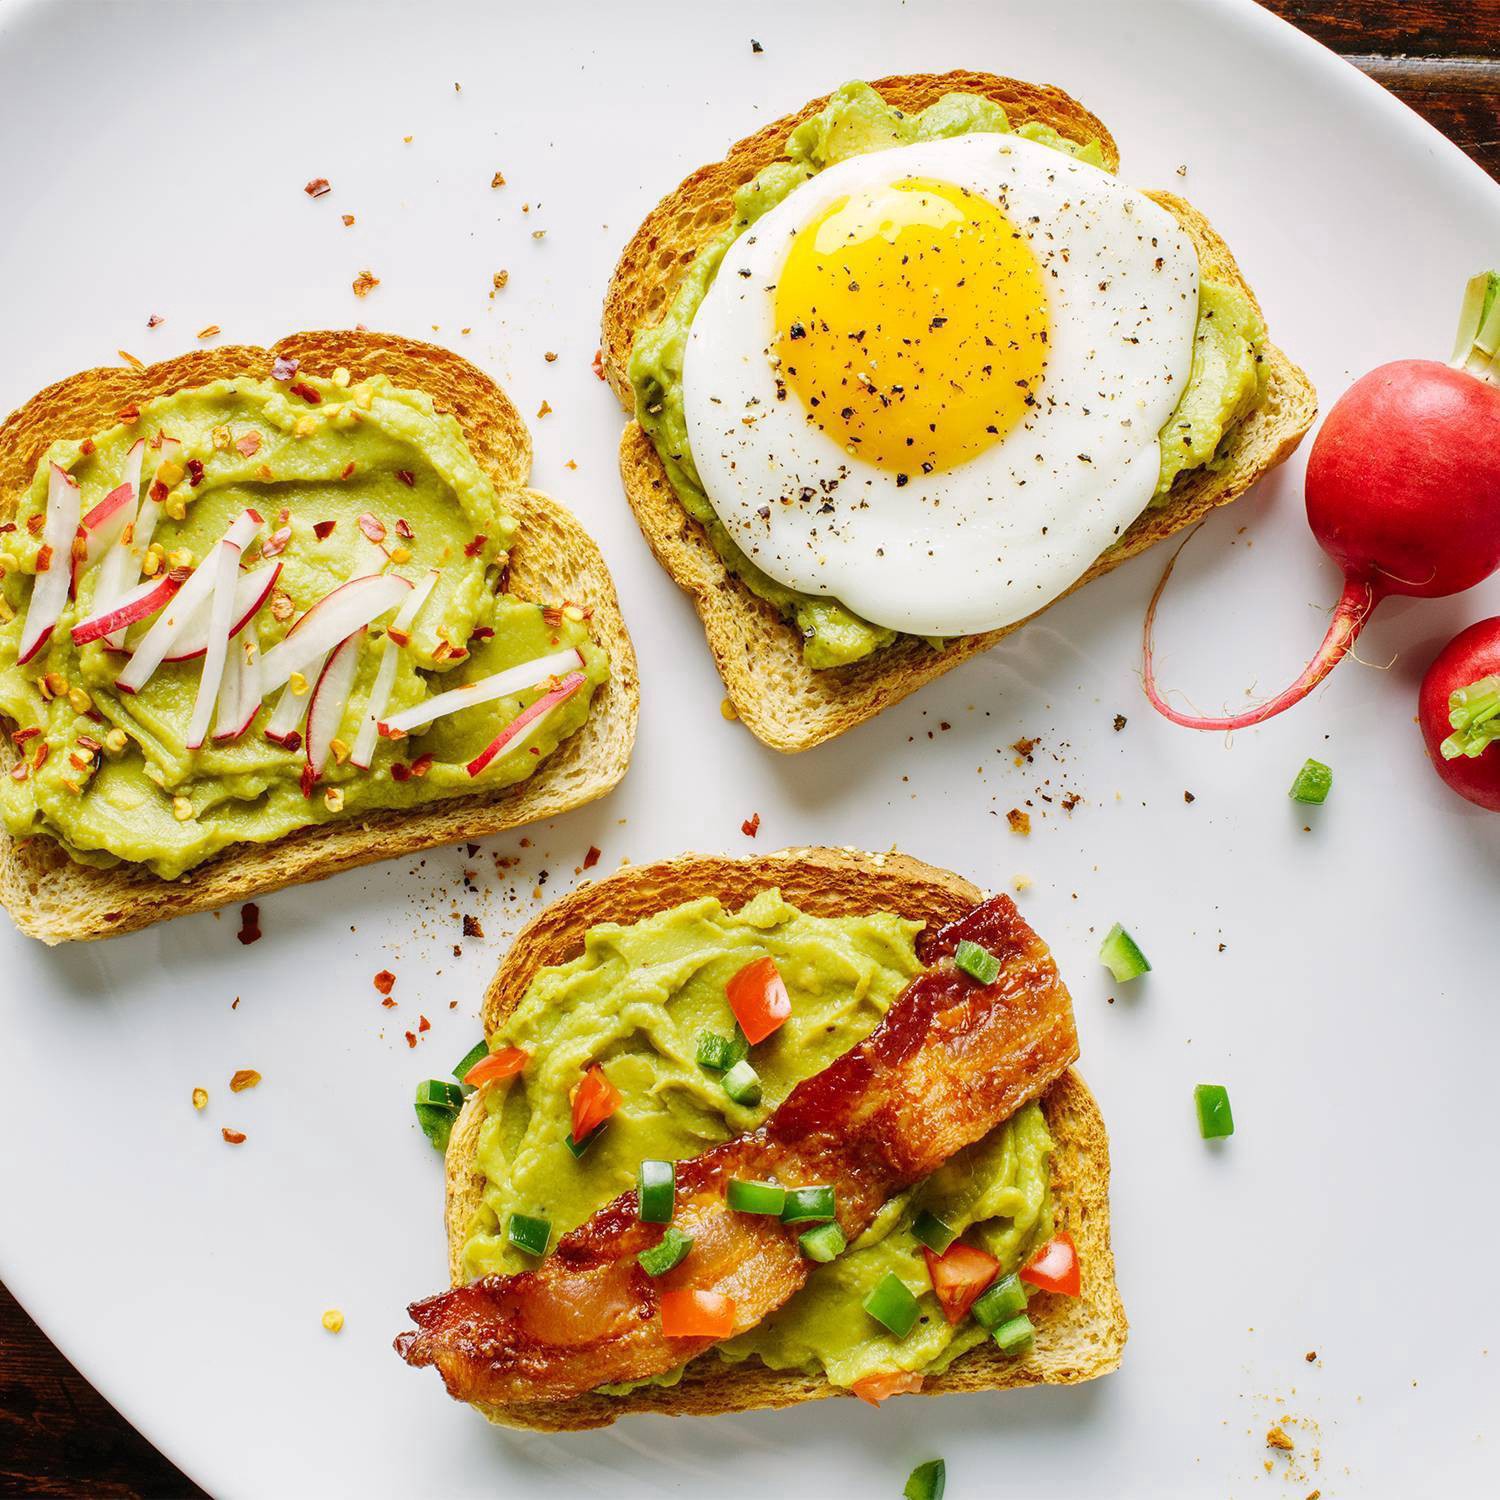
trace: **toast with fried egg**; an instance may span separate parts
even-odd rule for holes
[[[754,734],[772,748],[789,752],[807,749],[846,731],[988,647],[1025,621],[950,639],[939,649],[908,633],[848,665],[816,669],[806,663],[800,632],[781,610],[757,595],[731,570],[701,524],[688,514],[649,435],[633,417],[621,438],[620,463],[627,499],[654,554],[695,605],[733,708]],[[782,157],[790,132],[826,107],[826,96],[767,126],[688,178],[649,215],[620,258],[605,300],[601,369],[629,412],[636,408],[627,365],[638,333],[658,325],[700,251],[721,236],[734,214],[733,194]],[[1254,405],[1230,428],[1212,463],[1180,476],[1163,503],[1146,509],[1057,598],[1235,499],[1293,451],[1316,414],[1315,392],[1303,372],[1268,340],[1260,348],[1260,382]],[[1002,106],[1013,129],[1035,124],[1079,145],[1097,142],[1097,160],[1110,172],[1118,166],[1118,149],[1104,124],[1062,91],[979,72],[889,77],[872,85],[887,103],[910,115],[953,93],[975,94]],[[1176,220],[1196,251],[1201,274],[1236,288],[1258,307],[1226,244],[1201,214],[1175,195],[1150,192],[1148,196]]]

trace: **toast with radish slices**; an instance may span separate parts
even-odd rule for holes
[[[585,933],[601,924],[632,924],[688,901],[712,895],[733,911],[772,886],[802,912],[830,917],[884,910],[937,928],[967,914],[983,900],[983,892],[962,877],[901,854],[870,854],[848,849],[798,848],[750,858],[692,855],[626,870],[555,901],[520,932],[486,993],[481,1016],[487,1038],[495,1034],[542,968],[570,963],[583,951]],[[1129,1328],[1115,1281],[1109,1222],[1109,1150],[1106,1128],[1092,1093],[1071,1068],[1041,1095],[1040,1104],[1054,1142],[1050,1166],[1055,1229],[1072,1237],[1078,1269],[1077,1295],[1038,1294],[1027,1309],[1035,1327],[1034,1343],[1018,1358],[986,1341],[960,1356],[945,1370],[916,1383],[924,1396],[1087,1381],[1117,1368]],[[595,1428],[632,1414],[710,1415],[787,1406],[855,1393],[808,1371],[771,1369],[754,1357],[735,1364],[700,1354],[674,1384],[645,1383],[618,1394],[591,1391],[567,1400],[475,1405],[491,1422],[550,1432]],[[480,1089],[469,1095],[452,1129],[446,1153],[445,1217],[450,1282],[465,1285],[464,1248],[475,1212],[482,1206],[486,1178],[473,1165],[488,1112]],[[904,1382],[888,1394],[915,1387]]]
[[[623,777],[633,744],[638,703],[637,665],[612,582],[599,550],[564,506],[527,486],[532,447],[524,423],[504,392],[478,368],[446,349],[389,335],[342,331],[293,334],[269,349],[240,345],[197,351],[145,368],[100,368],[79,373],[40,392],[0,425],[0,525],[11,519],[50,443],[110,427],[127,408],[216,381],[262,376],[279,362],[312,376],[387,377],[393,386],[423,393],[457,421],[470,452],[518,528],[503,562],[506,594],[553,609],[576,604],[587,616],[591,638],[609,658],[609,677],[595,687],[586,720],[522,781],[405,807],[318,822],[266,844],[235,843],[173,880],[131,862],[100,868],[75,860],[46,832],[20,840],[0,834],[0,901],[21,930],[50,944],[122,934],[174,916],[213,909],[362,865],[552,817],[604,795]],[[319,723],[318,697],[341,708],[338,685],[352,679],[353,653],[338,651],[387,611],[395,612],[386,634],[389,657],[431,587],[431,579],[359,576],[306,611],[262,656],[250,641],[277,579],[287,534],[247,509],[193,570],[176,567],[138,582],[140,566],[119,544],[141,475],[137,475],[78,517],[77,487],[58,469],[45,525],[59,531],[58,556],[71,546],[73,566],[36,574],[52,588],[23,622],[23,645],[38,661],[71,577],[87,567],[100,569],[93,596],[105,605],[71,626],[75,645],[92,640],[120,646],[132,624],[143,631],[115,686],[129,694],[163,662],[202,661],[202,676],[189,727],[189,744],[231,740],[244,732],[264,704],[268,738],[306,734],[308,757],[328,753],[330,732]],[[351,747],[335,741],[336,752],[367,766],[378,734],[395,738],[420,727],[408,709],[388,726],[373,712]],[[535,672],[500,689],[551,688],[534,719],[575,688],[566,663],[540,662]],[[0,720],[0,774],[18,775],[26,754]],[[485,753],[492,759],[534,727],[512,721]],[[317,683],[287,714],[282,705],[304,675]],[[384,704],[390,677],[383,660],[371,693]],[[378,549],[380,522],[361,516],[359,526]],[[421,706],[442,715],[456,707],[431,699]],[[242,568],[240,552],[256,543],[261,552]],[[471,701],[485,701],[484,680],[472,685]],[[487,762],[481,755],[469,769],[476,778]],[[141,462],[138,443],[125,467]]]

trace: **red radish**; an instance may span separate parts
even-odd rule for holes
[[[225,551],[232,551],[236,559],[258,532],[263,523],[259,513],[247,508],[231,525],[223,538],[213,546],[179,591],[169,607],[161,613],[141,640],[115,683],[118,690],[132,694],[138,692],[156,671],[191,619],[198,606],[213,595],[218,579],[219,559]],[[215,669],[215,692],[219,670]]]
[[[522,692],[550,678],[581,670],[584,664],[582,656],[576,649],[569,648],[504,670],[460,687],[436,695],[410,708],[391,715],[379,724],[380,732],[387,737],[397,737],[421,728],[436,719],[459,711],[465,708]]]
[[[570,697],[585,684],[586,679],[580,671],[566,676],[552,689],[537,699],[517,716],[466,768],[471,777],[478,777],[497,756],[517,747],[532,736],[552,710]]]
[[[17,665],[23,665],[34,657],[49,640],[67,602],[71,579],[70,553],[79,525],[81,503],[78,485],[57,463],[50,463],[48,499],[36,565],[36,575],[17,648]]]
[[[188,569],[182,567],[157,578],[150,579],[127,592],[112,605],[73,626],[70,633],[74,644],[79,646],[125,630],[130,625],[148,617],[163,607],[191,575]]]
[[[373,760],[381,718],[387,707],[397,668],[401,648],[409,644],[411,631],[440,574],[440,570],[431,570],[426,577],[414,586],[388,630],[377,675],[369,696],[364,716],[351,753],[351,761],[360,769],[368,769]]]
[[[237,739],[249,729],[262,705],[259,659],[259,624],[253,619],[232,647],[232,654],[240,663],[238,675],[239,690],[235,716],[230,722],[222,720],[215,732],[215,739],[230,740]]]
[[[306,760],[314,778],[321,775],[349,702],[358,668],[360,653],[367,631],[362,625],[331,652],[313,688],[308,707],[306,746]]]
[[[346,582],[313,604],[295,623],[285,638],[262,657],[262,687],[267,693],[286,683],[294,672],[303,672],[315,661],[361,627],[369,624],[401,603],[412,584],[398,575],[366,575]]]
[[[173,487],[167,480],[176,471],[177,457],[182,447],[181,441],[160,432],[150,445],[153,450],[153,480],[143,496],[133,542],[135,550],[143,556],[150,543],[161,514],[161,499]]]
[[[1455,637],[1439,654],[1424,675],[1419,694],[1419,721],[1427,751],[1440,778],[1458,794],[1484,808],[1500,813],[1500,616],[1475,623]]]
[[[1408,359],[1383,365],[1356,382],[1329,411],[1310,453],[1304,487],[1309,523],[1318,543],[1342,568],[1346,582],[1324,641],[1307,668],[1288,689],[1255,708],[1219,719],[1186,714],[1168,705],[1155,685],[1151,631],[1156,609],[1176,559],[1168,564],[1149,605],[1144,626],[1144,687],[1153,707],[1177,724],[1204,730],[1231,730],[1261,723],[1305,698],[1349,652],[1379,601],[1390,595],[1436,598],[1466,590],[1500,568],[1500,388],[1494,358],[1500,345],[1500,273],[1475,276],[1467,289],[1453,364]]]
[[[239,573],[235,588],[230,638],[237,636],[265,603],[281,574],[282,563],[267,563],[260,567]],[[177,662],[203,656],[207,646],[211,601],[205,601],[194,613],[192,619],[185,623],[178,638],[164,660]]]

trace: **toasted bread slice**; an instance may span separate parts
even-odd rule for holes
[[[597,691],[586,723],[529,778],[505,789],[303,829],[269,845],[235,845],[175,881],[163,880],[138,864],[98,870],[75,862],[45,834],[18,842],[0,834],[0,900],[21,930],[50,944],[122,934],[170,917],[211,909],[362,865],[552,817],[608,793],[624,775],[633,745],[638,707],[638,671],[614,587],[598,548],[565,507],[526,486],[532,454],[528,431],[508,397],[485,373],[448,349],[391,335],[322,330],[288,336],[269,349],[240,345],[197,351],[142,369],[111,367],[83,371],[40,392],[0,425],[0,521],[9,518],[49,443],[105,428],[129,405],[214,379],[267,372],[276,355],[296,356],[311,373],[326,374],[343,365],[356,379],[382,372],[397,385],[426,392],[459,420],[472,450],[520,527],[510,557],[510,589],[535,601],[591,605],[594,634],[610,656],[611,678]],[[0,736],[0,766],[14,763],[8,737]]]
[[[772,885],[805,912],[831,916],[883,909],[936,925],[959,916],[983,899],[983,892],[960,877],[903,855],[808,847],[743,859],[697,854],[627,870],[557,900],[520,933],[486,992],[482,1020],[490,1036],[518,1002],[538,970],[576,957],[587,929],[604,922],[629,924],[688,900],[711,894],[733,909]],[[927,1380],[923,1395],[1082,1382],[1116,1369],[1129,1328],[1115,1282],[1109,1231],[1107,1133],[1093,1097],[1076,1072],[1068,1071],[1041,1099],[1055,1143],[1052,1170],[1056,1224],[1073,1235],[1082,1267],[1082,1294],[1077,1300],[1039,1293],[1029,1309],[1037,1330],[1033,1348],[1021,1358],[1009,1358],[987,1344],[962,1355],[943,1375]],[[816,1375],[771,1370],[756,1360],[730,1365],[709,1354],[694,1361],[676,1387],[645,1386],[625,1396],[587,1395],[562,1403],[475,1404],[489,1420],[503,1425],[553,1431],[598,1428],[632,1412],[717,1415],[851,1394]],[[485,1114],[479,1093],[469,1097],[455,1125],[446,1156],[446,1224],[451,1282],[463,1284],[463,1249],[471,1216],[481,1200],[485,1180],[472,1166]]]
[[[758,598],[728,570],[700,525],[685,513],[648,436],[632,417],[620,444],[620,464],[627,497],[649,546],[669,575],[693,600],[721,676],[740,719],[769,747],[789,752],[807,749],[854,727],[1027,623],[954,640],[939,652],[909,636],[846,667],[814,671],[804,663],[800,636],[775,607]],[[688,264],[731,221],[733,192],[780,156],[791,129],[826,106],[824,96],[735,145],[724,160],[694,172],[650,214],[622,254],[607,293],[603,317],[602,368],[627,411],[635,411],[626,366],[637,330],[659,323]],[[1265,382],[1259,404],[1230,434],[1220,465],[1184,476],[1165,505],[1147,511],[1072,585],[1075,589],[1239,496],[1292,452],[1316,415],[1316,393],[1304,373],[1269,342],[1264,349]],[[1013,125],[1038,120],[1074,141],[1098,140],[1110,171],[1119,165],[1116,145],[1103,123],[1060,90],[980,72],[887,77],[872,85],[887,101],[907,112],[919,111],[948,92],[963,91],[990,97],[1004,107]],[[1203,273],[1252,293],[1226,245],[1200,213],[1172,194],[1152,193],[1154,199],[1177,217],[1197,248]]]

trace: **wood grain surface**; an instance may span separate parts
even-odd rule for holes
[[[69,1365],[0,1286],[0,1496],[89,1497],[93,1500],[181,1500],[204,1493],[151,1448]],[[1436,126],[1496,178],[1500,180],[1500,0],[1266,0],[1268,8],[1342,54]]]

